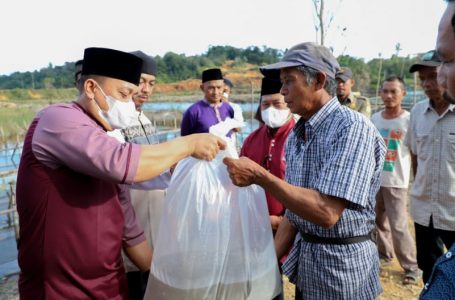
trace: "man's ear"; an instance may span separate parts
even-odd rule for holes
[[[355,85],[356,81],[354,79],[350,79],[351,81],[351,87],[353,87]]]
[[[200,86],[201,91],[205,92],[204,91],[204,86],[202,83]]]
[[[95,95],[95,88],[97,88],[97,86],[96,82],[92,79],[89,78],[84,81],[83,87],[83,91],[89,99],[94,99]]]
[[[314,85],[316,90],[319,90],[324,88],[326,80],[326,74],[321,72],[318,72],[316,76],[316,79]]]
[[[90,78],[85,80],[83,87],[83,91],[87,97],[91,100],[95,101],[102,110],[107,111],[109,108],[109,106],[104,98],[100,98],[103,99],[102,101],[95,99],[95,92],[100,93],[100,91],[95,91],[100,88],[99,87],[98,83],[94,80]]]

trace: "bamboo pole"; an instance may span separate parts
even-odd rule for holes
[[[381,81],[382,62],[382,60],[381,53],[379,53],[379,62],[378,77],[376,90],[375,105],[375,111],[377,111],[378,107],[379,90]]]

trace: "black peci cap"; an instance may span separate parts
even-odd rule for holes
[[[261,90],[261,96],[266,95],[268,95],[280,93],[281,87],[282,87],[282,83],[280,81],[273,79],[265,77],[262,79]]]
[[[203,83],[208,81],[217,80],[223,80],[223,77],[220,69],[216,68],[212,68],[214,69],[208,69],[203,71],[202,74],[202,81]]]
[[[117,79],[129,82],[136,85],[139,85],[142,66],[142,59],[132,54],[112,49],[104,48],[95,48],[93,47],[85,49],[84,54],[82,71],[82,75],[98,75]]]
[[[143,52],[138,50],[139,51],[129,52],[132,54],[142,59],[143,62],[142,67],[142,73],[149,74],[155,76],[157,75],[157,66],[156,62],[153,58],[153,57],[148,55]]]
[[[228,86],[232,89],[234,85],[233,85],[232,81],[227,78],[222,79],[224,80],[224,84]]]

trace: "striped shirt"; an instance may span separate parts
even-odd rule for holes
[[[414,221],[423,226],[429,226],[431,215],[433,220],[433,226],[438,229],[451,231],[455,231],[455,126],[455,105],[449,105],[448,109],[440,115],[430,106],[429,101],[424,101],[416,104],[411,112],[410,125],[406,137],[405,142],[413,154],[417,155],[417,169],[416,176],[411,191],[411,211]]]
[[[374,210],[376,194],[379,188],[381,171],[386,150],[382,137],[372,123],[365,117],[360,114],[340,105],[337,99],[333,98],[306,122],[301,118],[289,136],[286,151],[286,181],[293,185],[315,190],[323,194],[348,200],[348,205],[333,228],[327,229],[305,220],[287,209],[286,215],[292,224],[301,232],[323,237],[340,238],[366,235],[374,228],[375,216]],[[381,292],[379,280],[379,265],[376,245],[371,241],[345,245],[314,244],[298,239],[283,268],[285,273],[302,291],[304,299],[375,299]]]

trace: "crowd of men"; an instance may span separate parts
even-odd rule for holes
[[[372,114],[369,100],[352,91],[354,74],[349,68],[340,66],[330,50],[314,43],[307,42],[292,46],[278,63],[261,67],[262,79],[260,102],[256,116],[261,125],[245,141],[240,151],[241,159],[225,158],[224,162],[233,183],[239,186],[257,184],[265,190],[278,261],[282,271],[296,286],[296,299],[376,299],[381,292],[380,269],[396,256],[404,271],[403,284],[425,283],[421,299],[454,298],[455,263],[455,184],[455,1],[449,0],[439,25],[436,49],[428,52],[408,71],[417,73],[428,100],[417,103],[409,113],[400,106],[406,94],[405,82],[398,76],[387,77],[382,84],[380,94],[385,108]],[[37,114],[26,135],[17,180],[17,207],[20,218],[19,264],[21,269],[19,287],[21,299],[142,299],[151,265],[153,244],[165,191],[176,163],[187,156],[211,161],[226,145],[225,140],[208,133],[210,127],[229,118],[243,119],[238,107],[229,98],[233,84],[218,68],[202,71],[202,99],[193,104],[184,114],[181,127],[181,137],[159,144],[155,129],[142,110],[143,104],[150,99],[156,82],[156,64],[152,57],[140,51],[128,53],[106,48],[87,48],[81,61],[77,62],[75,80],[80,96],[72,103],[51,105]],[[414,180],[410,191],[411,215],[415,226],[415,243],[408,227],[407,203],[411,169]],[[236,128],[226,135],[235,136]],[[275,299],[283,299],[282,293]]]

